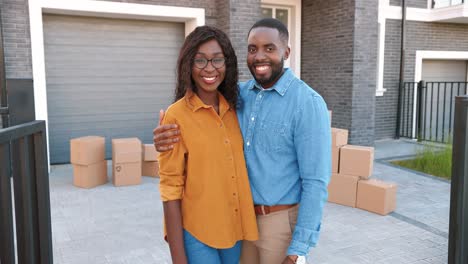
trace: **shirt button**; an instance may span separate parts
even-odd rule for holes
[[[235,194],[237,193],[233,193],[233,196],[237,195]]]
[[[238,212],[238,209],[233,210],[236,212]]]
[[[250,146],[250,142],[247,142],[247,146]]]
[[[261,94],[258,96],[261,98],[264,96]]]
[[[227,138],[225,141],[226,144],[229,144],[229,140]]]
[[[254,119],[256,118],[252,117],[251,120],[254,121]]]

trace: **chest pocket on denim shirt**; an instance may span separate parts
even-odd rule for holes
[[[287,135],[287,125],[272,121],[266,120],[261,120],[259,126],[258,133],[254,136],[257,138],[256,143],[259,147],[261,149],[268,152],[278,152],[285,147],[286,143]]]

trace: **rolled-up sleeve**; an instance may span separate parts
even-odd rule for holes
[[[310,96],[297,112],[294,140],[302,185],[302,190],[297,221],[291,243],[288,249],[288,255],[307,255],[311,247],[315,246],[319,238],[323,208],[328,196],[327,189],[331,174],[331,133],[329,116],[327,107],[323,99],[319,96]]]
[[[161,152],[158,158],[159,163],[160,189],[161,201],[167,201],[182,199],[183,191],[185,183],[185,160],[187,152],[182,136],[179,141],[180,142],[175,143],[173,149],[165,152]],[[171,116],[170,111],[165,113],[165,117],[162,123],[165,124],[177,124],[177,120]]]

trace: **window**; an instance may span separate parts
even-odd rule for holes
[[[464,0],[432,0],[432,8],[439,8],[451,6],[456,5],[463,4]]]
[[[262,4],[262,18],[275,18],[279,20],[284,24],[285,24],[288,29],[290,33],[290,41],[289,45],[291,46],[291,31],[292,33],[290,18],[291,20],[291,12],[290,8],[284,7],[265,5],[264,7]],[[285,67],[291,67],[291,64],[289,59],[285,61]]]

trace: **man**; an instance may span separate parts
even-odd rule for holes
[[[248,34],[248,47],[247,64],[254,79],[240,85],[240,101],[237,109],[237,113],[244,141],[244,151],[256,214],[259,231],[259,240],[255,242],[244,241],[241,264],[270,264],[305,263],[304,257],[317,242],[319,234],[323,208],[327,198],[327,187],[331,173],[331,141],[330,122],[326,105],[322,97],[301,80],[294,76],[290,69],[284,69],[284,60],[288,59],[290,52],[288,45],[289,34],[286,27],[277,19],[262,19],[253,25]],[[172,130],[175,126],[158,126],[154,131],[154,142],[158,151],[164,151],[171,148],[171,144],[178,141],[177,136],[180,132]]]

